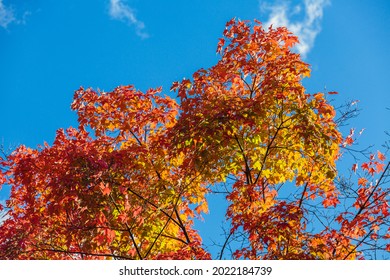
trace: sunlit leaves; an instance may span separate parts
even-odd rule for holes
[[[290,48],[298,40],[284,28],[264,30],[260,25],[249,26],[248,22],[231,20],[227,25],[222,39],[218,43],[217,51],[221,56],[221,60],[214,66],[208,69],[201,69],[193,75],[192,81],[185,79],[181,82],[176,82],[172,88],[178,91],[183,112],[176,125],[180,132],[175,135],[176,143],[188,143],[185,147],[178,145],[176,150],[189,152],[200,159],[194,162],[194,169],[199,170],[206,169],[211,182],[217,182],[221,179],[233,174],[237,181],[232,184],[232,190],[226,198],[231,202],[227,214],[232,222],[232,232],[242,230],[249,234],[250,246],[239,251],[236,256],[254,258],[259,254],[266,258],[282,258],[281,250],[276,254],[276,246],[264,246],[264,241],[256,239],[251,232],[260,226],[258,222],[250,222],[262,213],[267,213],[278,201],[280,186],[293,182],[301,189],[294,202],[301,207],[306,199],[319,200],[325,208],[335,208],[340,203],[338,190],[333,182],[337,174],[335,162],[340,156],[339,146],[347,147],[354,143],[354,128],[346,138],[342,138],[335,121],[336,111],[328,102],[324,93],[306,94],[301,82],[303,77],[309,76],[309,66],[302,62],[297,54],[291,53]],[[348,251],[352,246],[347,240],[338,254],[321,253],[323,258],[341,258],[343,253],[349,257],[356,256]],[[383,171],[383,164],[374,162],[360,167],[371,174],[375,171]],[[323,238],[323,243],[328,245],[329,232],[325,231],[317,239]],[[191,145],[193,139],[203,145]],[[302,238],[310,240],[310,236],[305,236],[302,232]],[[359,185],[368,183],[360,179]],[[333,95],[338,93],[333,91],[327,93]],[[331,250],[324,245],[323,250]],[[356,164],[352,170],[358,170]]]
[[[252,24],[234,19],[228,22],[216,49],[221,59],[212,67],[196,71],[191,77],[172,84],[171,90],[177,93],[180,103],[162,93],[161,87],[141,92],[132,86],[120,86],[109,92],[81,88],[75,92],[72,108],[78,115],[79,128],[58,129],[53,144],[33,149],[21,146],[5,160],[0,161],[0,185],[7,184],[12,187],[11,196],[7,203],[9,217],[0,227],[0,258],[17,259],[205,259],[212,257],[203,247],[199,233],[194,228],[194,220],[209,212],[208,195],[223,183],[229,205],[226,214],[230,227],[230,237],[237,234],[247,238],[230,257],[256,259],[353,259],[359,257],[358,247],[365,241],[390,237],[382,232],[389,217],[388,192],[382,185],[389,168],[382,153],[371,156],[368,162],[353,165],[352,170],[358,177],[351,196],[344,203],[349,211],[341,211],[341,192],[336,185],[336,160],[340,158],[340,147],[347,148],[355,142],[354,128],[343,138],[335,121],[336,112],[323,93],[308,94],[302,84],[302,79],[310,75],[309,65],[301,61],[300,56],[290,50],[299,40],[285,28],[265,30],[259,22]],[[337,213],[335,217],[327,216],[328,225],[316,215],[320,208]],[[319,231],[313,224],[315,219],[323,226]],[[337,223],[337,231],[331,227],[331,223]]]
[[[28,248],[20,253],[13,251],[3,256],[5,258],[100,258],[105,256],[134,259],[159,258],[167,252],[173,253],[194,240],[199,240],[197,233],[191,229],[191,221],[187,216],[193,213],[188,204],[195,203],[203,205],[197,212],[207,211],[207,203],[203,201],[192,201],[193,197],[202,197],[205,193],[205,189],[192,171],[184,168],[184,155],[169,156],[169,140],[166,135],[168,129],[175,124],[178,111],[177,104],[170,98],[157,96],[158,90],[150,90],[145,93],[136,90],[132,87],[119,87],[112,92],[106,93],[98,93],[90,89],[77,91],[72,106],[79,114],[80,129],[59,130],[51,147],[47,145],[43,149],[32,150],[22,146],[8,158],[9,171],[13,174],[9,181],[13,186],[9,206],[12,207],[11,218],[21,224],[27,222],[33,226],[23,228],[29,244],[35,248]],[[4,230],[3,241],[9,240],[14,231]],[[86,130],[93,129],[96,137],[90,137]],[[187,257],[198,258],[189,252]]]

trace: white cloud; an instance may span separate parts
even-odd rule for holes
[[[3,211],[0,211],[0,225],[7,219],[9,218],[9,215],[8,215],[6,210],[3,209]],[[1,202],[0,200],[0,205],[1,203],[4,207],[5,206],[5,202],[3,199]]]
[[[265,12],[270,12],[269,20],[263,24],[270,27],[271,23],[274,27],[281,26],[285,26],[298,37],[300,42],[296,47],[297,50],[304,58],[313,47],[315,39],[321,30],[321,20],[323,16],[323,11],[324,7],[330,4],[330,0],[304,0],[303,3],[304,9],[302,12],[302,4],[292,7],[286,2],[274,5],[262,4],[261,9]],[[301,14],[303,11],[303,19]]]
[[[129,24],[135,26],[136,32],[136,34],[140,37],[144,39],[149,37],[149,36],[145,31],[145,26],[143,22],[137,19],[134,12],[132,8],[131,8],[122,1],[124,0],[110,0],[109,9],[109,14],[113,19],[120,20]]]
[[[2,212],[0,212],[0,225],[2,225],[4,221],[6,221],[9,217],[9,215],[4,211]]]
[[[9,7],[7,7],[4,5],[2,0],[0,0],[0,26],[5,29],[6,29],[9,24],[15,21],[16,21],[13,10]]]

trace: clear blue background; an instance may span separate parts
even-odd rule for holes
[[[76,113],[70,110],[74,90],[81,86],[99,88],[108,92],[118,85],[134,84],[136,88],[143,90],[153,87],[163,86],[165,93],[170,95],[169,88],[172,82],[191,76],[197,69],[211,66],[217,62],[216,45],[227,21],[234,17],[251,20],[256,19],[267,23],[272,10],[263,7],[279,7],[283,5],[290,9],[290,23],[305,21],[305,3],[325,2],[320,0],[283,1],[233,0],[154,1],[150,0],[119,1],[123,14],[110,13],[111,0],[0,0],[0,144],[12,149],[21,144],[34,147],[46,141],[52,143],[57,129],[77,125]],[[323,6],[323,17],[318,19],[321,30],[315,38],[314,44],[304,58],[312,66],[312,76],[304,81],[309,93],[323,91],[325,86],[328,91],[339,91],[334,104],[339,104],[353,100],[359,100],[360,115],[349,123],[345,131],[352,127],[366,130],[359,140],[362,148],[375,143],[373,150],[379,149],[388,138],[383,131],[390,129],[389,93],[390,68],[390,1],[386,0],[335,0]],[[202,230],[206,229],[205,243],[210,245],[214,235],[215,239],[222,233],[219,222],[223,220],[224,208],[218,206],[219,200],[211,206],[211,215],[205,217],[206,221],[197,225]],[[5,187],[0,193],[0,202],[7,198],[8,191]],[[208,219],[218,216],[219,220],[207,223]],[[300,14],[291,12],[297,7],[301,7]]]

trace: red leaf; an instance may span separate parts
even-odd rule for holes
[[[343,147],[346,147],[348,144],[349,146],[353,144],[354,141],[352,137],[351,136],[347,136],[343,144]]]
[[[103,195],[109,195],[111,192],[111,190],[108,183],[107,184],[101,183],[100,186],[101,190]]]
[[[339,215],[335,220],[339,223],[341,224],[344,219],[343,215]]]
[[[225,41],[222,37],[219,41],[217,48],[217,53],[220,53],[224,44],[225,44]]]
[[[362,169],[367,170],[369,170],[369,164],[368,163],[364,163],[361,165]]]
[[[126,213],[121,213],[123,214],[118,215],[118,220],[122,223],[126,222],[127,218],[128,218]]]
[[[176,91],[179,87],[179,82],[173,82],[173,83],[170,89],[172,91]]]

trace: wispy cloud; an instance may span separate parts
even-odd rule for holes
[[[296,47],[297,51],[304,57],[310,52],[314,45],[315,39],[321,30],[321,22],[323,15],[323,9],[330,4],[330,0],[303,0],[303,3],[293,6],[291,6],[290,2],[285,2],[273,5],[267,4],[261,4],[261,11],[270,13],[269,18],[264,24],[266,26],[273,25],[274,27],[281,26],[285,26],[298,37],[300,42]]]
[[[0,211],[0,225],[7,219],[9,218],[9,215],[8,215],[6,210],[2,210],[4,211]],[[1,202],[0,200],[0,205],[1,203],[4,207],[5,206],[5,202],[3,199]]]
[[[9,7],[8,7],[3,4],[3,0],[0,0],[0,27],[7,29],[8,25],[13,22],[17,20],[16,19],[14,15],[14,11]]]
[[[114,19],[119,20],[125,22],[130,25],[134,26],[136,31],[136,34],[143,39],[149,38],[149,34],[145,31],[145,25],[142,21],[138,20],[133,9],[126,5],[123,0],[110,0],[109,11],[109,15]]]

